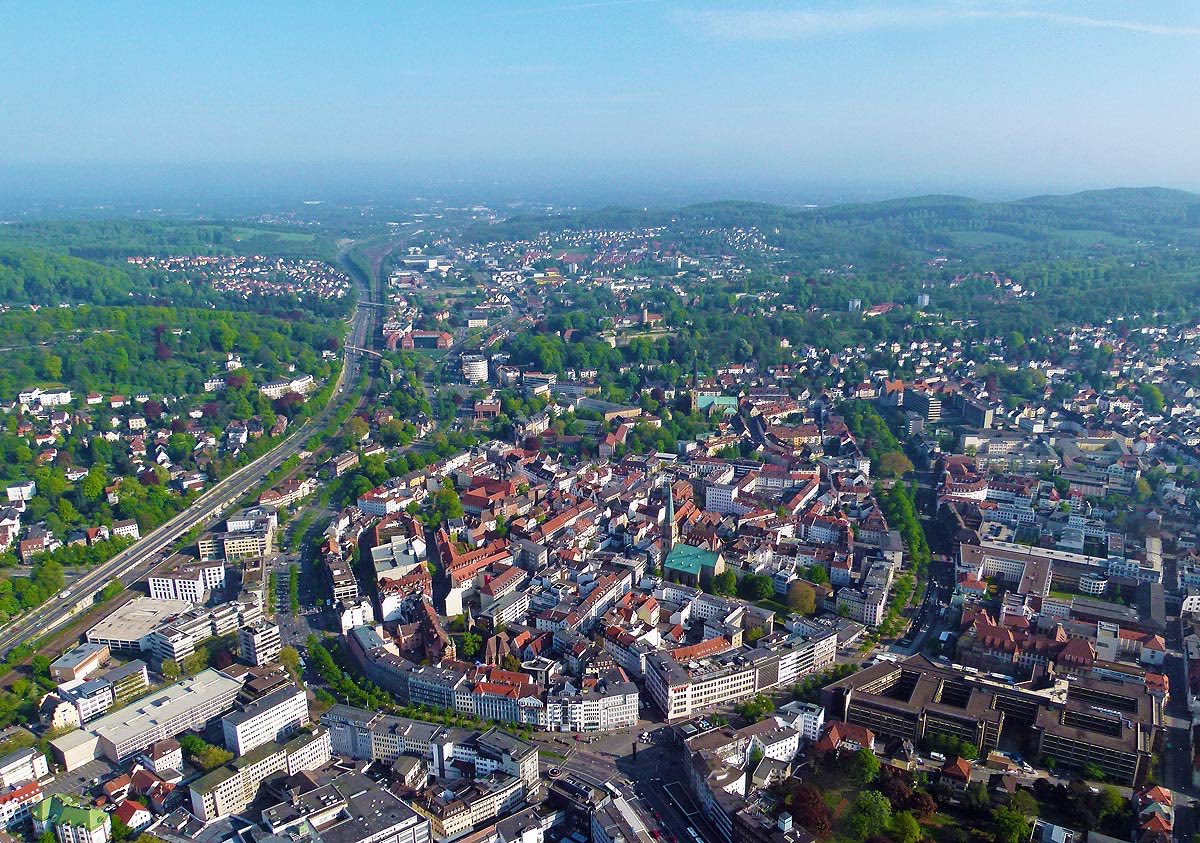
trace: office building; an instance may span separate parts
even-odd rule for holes
[[[975,747],[981,758],[998,746],[1003,729],[1033,736],[1039,756],[1054,757],[1060,768],[1080,769],[1093,764],[1115,781],[1132,785],[1149,765],[1154,736],[1162,724],[1161,703],[1146,686],[1087,678],[1053,678],[1039,684],[1015,684],[968,667],[936,662],[917,654],[901,662],[882,662],[823,688],[823,702],[830,717],[863,727],[887,739],[907,739],[917,743],[939,735],[964,741]]]
[[[239,629],[239,654],[241,659],[251,665],[260,666],[273,661],[277,658],[282,648],[279,627],[267,620],[261,620]]]
[[[802,676],[823,669],[833,663],[837,647],[837,635],[830,630],[811,633],[774,633],[759,640],[755,647],[730,650],[710,656],[695,658],[679,663],[668,650],[652,653],[646,657],[646,687],[652,699],[670,721],[684,719],[717,704],[746,697],[779,685],[790,685]]]
[[[181,615],[191,609],[193,604],[179,600],[164,600],[147,597],[139,597],[121,607],[89,629],[84,638],[90,643],[107,645],[112,652],[139,653],[150,648],[150,636],[160,625]]]
[[[221,719],[226,748],[239,756],[264,743],[283,740],[298,731],[310,722],[305,690],[291,683],[243,705],[240,710],[226,715]]]
[[[265,809],[262,813],[262,823],[274,834],[288,837],[300,834],[302,829],[308,830],[323,843],[430,843],[430,824],[391,792],[357,772],[344,772],[325,785],[298,793],[290,800]]]
[[[255,798],[263,781],[278,772],[290,776],[303,771],[316,769],[326,764],[331,758],[329,732],[321,727],[305,731],[283,744],[271,740],[259,745],[224,766],[211,771],[189,785],[189,795],[192,814],[205,822],[243,811]]]
[[[84,729],[64,735],[50,742],[57,760],[69,771],[101,755],[114,762],[121,762],[141,752],[157,741],[178,735],[185,731],[203,729],[207,723],[230,710],[242,687],[240,682],[230,679],[211,669],[206,669],[195,676],[150,694],[131,705],[95,720]]]
[[[85,642],[67,651],[50,665],[50,676],[56,683],[84,679],[104,665],[110,657],[110,649],[107,644],[100,643]]]
[[[167,600],[182,600],[195,604],[202,604],[206,602],[213,591],[224,588],[226,579],[226,568],[223,562],[187,566],[172,572],[148,577],[147,581],[151,598]]]

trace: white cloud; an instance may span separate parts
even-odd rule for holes
[[[675,14],[680,23],[706,36],[730,40],[789,40],[887,30],[930,29],[963,22],[980,21],[1041,21],[1061,26],[1101,29],[1112,29],[1159,36],[1200,36],[1200,27],[1073,15],[1037,9],[954,4],[900,7],[868,6],[846,9],[741,9],[680,10]]]

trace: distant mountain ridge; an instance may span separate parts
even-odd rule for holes
[[[1005,202],[987,202],[956,195],[928,195],[872,202],[816,207],[799,207],[735,200],[700,203],[673,209],[636,209],[612,206],[571,214],[545,216],[517,215],[495,225],[479,226],[471,232],[474,239],[522,239],[546,231],[600,228],[623,229],[655,227],[686,228],[711,227],[756,227],[763,231],[785,229],[794,234],[816,235],[825,224],[840,223],[855,227],[878,228],[902,240],[959,230],[988,231],[1033,241],[1060,230],[1096,229],[1120,237],[1160,237],[1172,229],[1189,229],[1200,226],[1200,194],[1159,187],[1143,187],[1085,191],[1066,195],[1045,195]],[[1190,232],[1190,238],[1200,244],[1200,231]]]

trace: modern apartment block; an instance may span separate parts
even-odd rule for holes
[[[885,738],[906,738],[916,743],[936,734],[953,737],[974,745],[982,756],[996,748],[1004,728],[1034,735],[1039,754],[1055,758],[1060,766],[1078,769],[1092,763],[1113,779],[1129,785],[1135,782],[1150,761],[1154,736],[1162,723],[1161,704],[1145,686],[1087,678],[1054,679],[1037,688],[991,677],[973,668],[932,661],[918,654],[898,663],[882,662],[824,688],[823,699],[829,717],[865,727]]]
[[[260,666],[273,661],[278,657],[282,647],[279,626],[264,619],[243,627],[239,631],[239,657],[249,664]]]
[[[226,748],[237,756],[243,755],[256,747],[269,742],[283,740],[300,730],[310,722],[306,693],[304,689],[290,683],[263,696],[242,705],[240,710],[225,715],[222,719],[222,726]]]
[[[187,566],[175,571],[148,577],[147,581],[151,598],[157,599],[182,600],[197,604],[206,603],[212,591],[225,587],[226,571],[224,561]]]

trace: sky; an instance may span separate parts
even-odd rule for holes
[[[61,194],[155,185],[168,188],[321,191],[434,187],[587,196],[695,195],[783,199],[957,193],[996,198],[1114,186],[1160,185],[1200,191],[1200,2],[1087,0],[562,0],[174,3],[0,1],[0,189]]]

